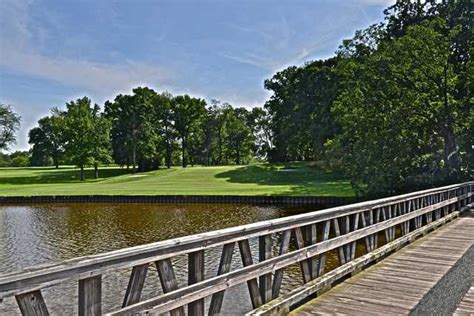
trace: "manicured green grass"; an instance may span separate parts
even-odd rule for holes
[[[316,166],[305,163],[294,163],[285,165],[265,164],[256,164],[245,166],[229,166],[207,167],[200,166],[184,168],[176,167],[143,173],[129,174],[123,169],[112,167],[100,169],[100,179],[93,179],[93,170],[87,169],[87,182],[80,183],[78,169],[71,167],[62,167],[58,169],[48,167],[36,168],[0,168],[0,196],[66,195],[291,195],[340,196],[353,196],[354,194],[349,182],[338,174],[325,172]]]

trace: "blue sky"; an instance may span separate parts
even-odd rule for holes
[[[22,117],[22,126],[15,149],[28,149],[27,134],[39,118],[49,113],[49,108],[64,105],[67,101],[86,95],[100,104],[120,93],[127,93],[135,86],[146,85],[160,92],[166,90],[174,94],[188,93],[208,100],[215,98],[235,105],[248,107],[261,106],[270,95],[263,87],[263,80],[289,65],[300,65],[307,61],[331,56],[344,38],[351,37],[356,30],[382,20],[384,8],[391,4],[392,0],[232,0],[168,0],[164,1],[156,0],[0,0],[0,102],[10,104]]]

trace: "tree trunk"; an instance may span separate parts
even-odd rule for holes
[[[236,163],[238,165],[240,165],[240,145],[238,145],[237,147],[236,154],[237,152]]]
[[[219,149],[218,156],[218,160],[217,164],[220,165],[222,162],[222,151],[223,153],[222,145],[222,141],[220,133],[218,139],[218,145],[219,143],[218,147]]]
[[[186,150],[186,139],[184,136],[182,139],[182,167],[185,168],[187,167]]]
[[[455,137],[452,126],[448,121],[444,128],[443,136],[444,140],[444,155],[446,166],[448,169],[448,176],[453,177],[457,177],[459,171],[460,165],[460,161],[456,142]]]
[[[457,178],[460,170],[460,160],[459,156],[455,137],[454,132],[453,124],[454,124],[453,116],[449,108],[448,89],[448,80],[447,67],[445,67],[444,72],[444,113],[444,124],[443,128],[444,148],[444,157],[448,173],[448,177]]]
[[[171,168],[172,152],[171,146],[168,142],[167,146],[166,159],[166,164],[168,169]]]
[[[132,153],[132,173],[136,173],[136,146],[137,148],[136,143],[133,144]]]
[[[54,164],[56,169],[59,169],[59,163],[58,158],[55,154],[53,157],[53,162]]]
[[[82,164],[80,167],[80,181],[85,181],[85,178],[84,167]]]
[[[95,163],[94,168],[95,179],[98,179],[99,177],[98,164],[96,164]]]

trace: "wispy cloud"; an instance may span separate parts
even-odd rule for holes
[[[121,91],[129,88],[134,85],[150,83],[156,84],[160,84],[171,78],[171,74],[165,70],[160,68],[133,61],[127,61],[119,65],[97,63],[84,60],[75,60],[54,58],[48,57],[32,52],[16,52],[12,53],[2,54],[0,65],[5,68],[31,76],[55,81],[64,85],[84,88],[100,94],[109,94],[113,91]]]
[[[170,82],[172,78],[172,70],[132,60],[123,60],[118,64],[110,64],[83,59],[53,56],[43,54],[29,44],[34,38],[35,34],[41,34],[41,26],[35,24],[29,17],[29,6],[33,1],[15,1],[3,0],[0,7],[1,11],[0,16],[2,28],[0,42],[0,67],[15,72],[38,78],[55,81],[66,86],[80,88],[102,95],[124,90],[139,84],[151,84],[160,85],[166,81]]]
[[[240,55],[234,55],[230,53],[218,52],[218,55],[222,57],[226,58],[239,63],[244,64],[250,65],[268,71],[272,69],[274,65],[271,61],[263,56],[259,56],[255,54],[251,53],[244,53]]]

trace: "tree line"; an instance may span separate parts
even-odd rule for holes
[[[341,170],[350,178],[355,189],[361,194],[384,195],[437,185],[472,179],[474,170],[473,137],[474,133],[473,90],[474,69],[471,57],[473,53],[472,4],[467,0],[445,1],[407,1],[400,1],[385,10],[385,21],[356,32],[353,38],[344,41],[333,57],[286,68],[265,81],[265,88],[271,91],[272,95],[265,105],[271,116],[271,127],[274,147],[270,151],[269,160],[274,161],[319,160],[332,169]]]
[[[255,159],[264,159],[270,146],[266,131],[269,121],[267,112],[261,108],[248,109],[232,107],[228,102],[223,104],[213,99],[210,106],[202,99],[186,95],[173,96],[167,92],[159,93],[148,87],[136,87],[130,95],[121,94],[116,96],[113,101],[106,101],[102,109],[86,97],[81,98],[67,103],[65,109],[53,108],[50,115],[40,119],[37,126],[29,131],[29,142],[32,146],[31,157],[31,165],[45,165],[51,160],[56,167],[65,162],[77,165],[81,171],[81,179],[84,180],[84,167],[93,165],[97,178],[99,166],[104,164],[115,163],[125,167],[133,172],[150,170],[179,164],[183,167],[196,164],[205,165],[243,164]]]

